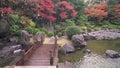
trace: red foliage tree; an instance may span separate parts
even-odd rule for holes
[[[90,18],[96,18],[98,19],[94,21],[100,22],[105,18],[108,16],[108,12],[107,11],[108,7],[107,4],[96,4],[90,8],[86,8],[86,16]]]
[[[115,10],[114,15],[115,19],[120,19],[120,4],[119,4],[115,6]]]
[[[77,13],[77,11],[75,11],[73,5],[72,6],[69,2],[65,1],[60,1],[62,2],[59,2],[56,4],[57,12],[62,20],[63,19],[64,19],[72,17],[76,17]]]
[[[53,21],[57,20],[56,19],[53,15],[56,13],[54,9],[55,8],[54,4],[52,0],[39,0],[40,3],[38,7],[37,8],[38,14],[47,19]]]
[[[108,5],[106,4],[96,4],[92,6],[94,7],[93,8],[101,10],[106,10],[107,12],[108,8]]]
[[[2,16],[6,14],[10,14],[14,11],[9,7],[8,8],[6,7],[2,8],[0,8],[0,15]]]
[[[61,12],[59,16],[63,19],[66,19],[67,17],[67,12]]]
[[[40,3],[38,7],[37,8],[38,14],[45,18],[46,19],[50,20],[51,21],[57,21],[55,20],[60,21],[61,19],[65,19],[71,17],[76,17],[77,13],[78,12],[74,10],[74,8],[69,2],[65,1],[61,1],[55,4],[54,5],[53,0],[39,0]]]

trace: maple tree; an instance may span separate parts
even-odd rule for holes
[[[53,4],[52,0],[39,0],[40,2],[39,6],[37,8],[37,14],[42,16],[42,17],[52,21],[55,21],[57,19],[52,15],[56,13],[54,9],[55,5]]]
[[[92,6],[94,7],[93,8],[101,10],[103,10],[107,11],[108,9],[108,5],[106,4],[96,4]]]
[[[52,1],[54,0],[39,0],[40,3],[36,10],[37,10],[37,14],[50,21],[54,22],[55,21],[59,21],[72,17],[76,17],[77,13],[77,11],[75,11],[73,6],[68,2],[66,1],[62,1],[56,3],[56,4]]]
[[[115,6],[114,16],[117,20],[118,19],[120,18],[120,4],[119,4]]]
[[[75,7],[68,2],[66,1],[60,1],[62,2],[58,2],[56,5],[57,10],[56,8],[57,12],[57,15],[58,13],[61,19],[66,19],[71,17],[75,18],[78,12],[73,8]]]
[[[5,8],[0,8],[0,15],[3,16],[7,14],[10,14],[14,11],[9,7],[3,7]]]
[[[105,18],[106,18],[108,14],[107,9],[108,11],[108,7],[107,4],[96,4],[94,5],[90,8],[86,8],[86,16],[89,18],[97,19],[94,21],[100,22]]]
[[[0,0],[0,7],[9,7],[13,9],[15,13],[19,15],[19,16],[23,16],[23,15],[28,17],[31,18],[36,18],[34,16],[36,15],[34,13],[36,12],[31,9],[34,8],[38,5],[38,0]]]

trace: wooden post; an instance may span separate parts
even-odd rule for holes
[[[50,51],[50,65],[53,65],[53,53],[54,52]]]
[[[57,45],[57,41],[56,32],[54,28],[54,36],[55,40],[54,44]]]
[[[24,58],[25,50],[23,50],[22,53],[22,65],[24,65]]]

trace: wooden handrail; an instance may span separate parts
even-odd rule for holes
[[[34,43],[36,44],[33,44],[31,48],[26,52],[24,52],[23,51],[22,58],[15,64],[19,66],[20,65],[24,65],[24,64],[30,57],[35,50],[39,47],[38,44]]]

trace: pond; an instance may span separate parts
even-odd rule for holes
[[[119,68],[120,66],[120,58],[116,59],[112,59],[105,56],[105,51],[109,49],[115,50],[116,51],[120,53],[120,39],[116,39],[118,40],[91,40],[87,41],[87,47],[85,48],[80,50],[78,50],[75,52],[71,54],[67,55],[59,55],[59,61],[61,62],[68,61],[74,63],[76,66],[76,68]],[[84,55],[83,53],[84,49],[85,49],[87,48],[91,50],[92,52],[92,54],[90,55]]]

